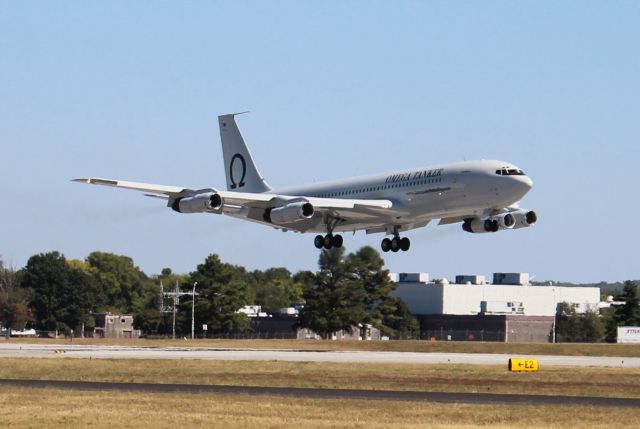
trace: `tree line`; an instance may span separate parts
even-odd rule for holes
[[[378,252],[368,246],[348,255],[343,248],[320,252],[317,271],[300,271],[294,274],[285,268],[248,271],[243,267],[223,262],[217,255],[211,254],[189,274],[176,274],[166,267],[159,275],[151,277],[138,268],[130,257],[103,252],[93,252],[83,260],[67,260],[64,255],[56,251],[33,255],[19,271],[5,265],[0,257],[0,325],[18,330],[27,326],[42,331],[77,332],[94,328],[94,313],[133,314],[136,328],[148,335],[171,335],[172,319],[161,311],[160,280],[166,289],[173,289],[174,285],[190,290],[197,281],[194,316],[197,328],[207,324],[209,334],[219,335],[251,332],[250,319],[236,311],[246,305],[259,304],[265,312],[274,313],[283,307],[300,306],[298,327],[309,328],[325,339],[340,330],[349,330],[362,324],[371,324],[390,337],[418,337],[419,325],[402,300],[390,295],[395,287]],[[579,314],[569,305],[561,303],[555,330],[556,342],[586,342],[615,341],[617,326],[640,326],[640,307],[637,282],[626,281],[615,300],[626,302],[621,306]],[[191,297],[181,301],[176,322],[179,335],[189,333],[191,328]]]
[[[300,271],[294,274],[285,268],[248,271],[243,267],[222,262],[217,255],[211,254],[189,274],[176,274],[168,267],[156,276],[149,276],[136,266],[130,257],[104,252],[93,252],[83,260],[67,260],[64,255],[56,251],[33,255],[19,271],[5,266],[0,258],[0,325],[18,330],[27,326],[42,331],[76,332],[93,329],[95,313],[134,314],[134,326],[149,335],[169,335],[172,329],[172,319],[161,311],[160,280],[167,291],[177,284],[180,289],[190,290],[197,281],[194,318],[197,327],[207,324],[209,334],[245,333],[251,330],[250,318],[236,311],[246,305],[258,304],[268,313],[278,312],[282,307],[301,306],[298,327],[311,329],[324,338],[341,329],[348,330],[365,323],[378,327],[387,335],[413,336],[418,333],[419,325],[401,300],[390,296],[395,284],[391,282],[381,256],[370,246],[346,256],[343,248],[321,251],[318,271]],[[181,301],[176,320],[178,333],[191,332],[191,296]]]
[[[640,326],[640,299],[638,295],[638,284],[634,281],[625,281],[621,292],[615,296],[615,300],[625,304],[604,309],[600,312],[593,310],[589,310],[583,314],[579,314],[568,303],[560,303],[555,332],[557,342],[616,342],[617,326]]]

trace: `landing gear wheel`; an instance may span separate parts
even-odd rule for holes
[[[400,240],[400,249],[403,251],[408,251],[410,247],[410,242],[409,238],[405,237],[401,239]]]
[[[322,249],[324,246],[324,237],[321,235],[317,235],[314,239],[314,244],[317,249]]]
[[[343,244],[343,238],[340,234],[336,234],[338,235],[333,236],[333,247],[337,248],[341,248]]]
[[[391,251],[394,252],[394,253],[399,251],[400,249],[400,239],[397,237],[396,237],[391,240]]]
[[[388,238],[384,238],[381,243],[381,248],[383,251],[384,252],[388,252],[391,248],[391,240]]]
[[[331,234],[327,234],[324,238],[324,248],[328,250],[332,248],[334,246],[334,242],[333,237]]]

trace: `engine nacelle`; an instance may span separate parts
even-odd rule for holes
[[[281,207],[267,209],[263,216],[265,221],[276,224],[283,224],[292,223],[311,218],[315,211],[313,205],[308,202],[298,202],[287,204]]]
[[[510,229],[514,228],[516,221],[514,215],[510,213],[506,213],[491,217],[490,219],[495,220],[499,221],[498,222],[499,229]]]
[[[515,228],[516,219],[512,213],[505,213],[485,218],[471,218],[465,219],[462,226],[463,230],[472,233],[477,233],[496,232],[500,230]]]
[[[526,210],[522,209],[524,210],[519,210],[513,213],[515,219],[515,223],[514,228],[516,229],[533,226],[537,222],[538,218],[536,213],[532,210]]]
[[[470,233],[484,233],[490,231],[485,230],[485,222],[489,219],[473,218],[468,218],[464,220],[462,227],[463,230]]]
[[[223,206],[223,201],[219,194],[215,193],[204,193],[189,197],[184,197],[175,199],[171,206],[173,210],[182,213],[194,213],[215,212],[219,212]]]

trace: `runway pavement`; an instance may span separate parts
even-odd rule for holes
[[[14,380],[0,379],[0,387],[52,388],[97,391],[125,391],[159,393],[199,393],[283,396],[301,398],[382,400],[474,404],[537,405],[617,407],[629,407],[640,408],[640,399],[626,398],[555,396],[511,394],[433,392],[340,389],[270,387],[248,386],[210,385],[129,383],[90,382],[45,380]]]
[[[14,343],[0,343],[0,357],[78,358],[111,359],[179,359],[276,361],[380,363],[439,364],[506,365],[509,358],[526,356],[499,354],[443,353],[432,353],[361,351],[313,351],[286,349],[274,349],[166,347],[112,346],[88,345],[53,345]],[[640,358],[618,357],[526,355],[538,359],[540,366],[606,367],[629,368],[640,368]]]

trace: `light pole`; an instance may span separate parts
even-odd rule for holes
[[[191,332],[191,338],[193,341],[194,337],[194,332],[195,322],[194,318],[195,304],[195,289],[198,283],[197,281],[193,283],[192,299],[192,303]]]
[[[554,286],[553,291],[553,295],[554,313],[553,318],[554,316],[552,327],[552,343],[555,344],[556,342],[556,328],[557,308],[558,306],[556,296],[556,289]]]
[[[172,335],[172,339],[175,340],[176,336],[176,309],[177,301],[179,298],[178,282],[176,279],[176,283],[173,298],[173,310]]]

